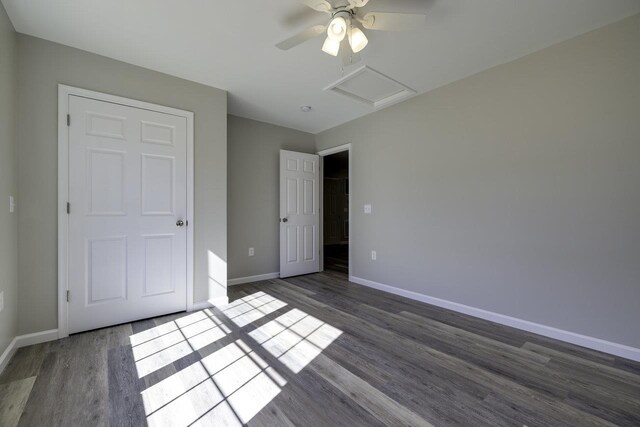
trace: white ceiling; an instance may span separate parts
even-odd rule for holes
[[[340,61],[321,52],[322,37],[315,39],[288,51],[281,51],[273,45],[312,24],[325,22],[325,15],[309,10],[294,0],[3,0],[2,1],[17,31],[226,90],[229,94],[229,113],[316,133],[372,112],[369,107],[321,89],[342,76]],[[370,43],[362,53],[363,62],[351,68],[366,64],[422,93],[631,15],[640,12],[640,0],[371,0],[366,9],[380,11],[421,12],[428,16],[422,30],[407,33],[367,32]],[[312,113],[301,113],[300,105],[312,105]]]

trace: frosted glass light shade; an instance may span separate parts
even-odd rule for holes
[[[341,41],[332,39],[329,37],[327,37],[322,47],[322,51],[323,51],[328,54],[333,56],[337,56],[339,51],[340,46],[340,42]]]
[[[363,32],[359,28],[353,27],[349,33],[349,42],[353,52],[357,53],[364,49],[368,45],[368,40]]]

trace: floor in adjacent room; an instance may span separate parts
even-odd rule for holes
[[[66,339],[19,349],[0,378],[0,425],[51,426],[232,425],[369,425],[528,425],[640,425],[640,364],[348,283],[344,274],[328,272],[281,280],[266,281],[230,287],[231,304],[224,308],[172,315],[70,336]]]
[[[341,244],[337,245],[324,245],[324,269],[347,274],[349,273],[349,244]]]

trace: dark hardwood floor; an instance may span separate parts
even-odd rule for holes
[[[48,426],[241,425],[271,426],[484,425],[543,426],[640,425],[640,364],[348,283],[344,274],[332,272],[230,287],[231,304],[227,307],[172,315],[75,335],[66,339],[19,349],[0,378],[0,426]]]

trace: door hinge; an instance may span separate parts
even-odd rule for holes
[[[71,207],[69,202],[67,202],[66,208],[67,214],[70,214]]]
[[[67,122],[67,126],[69,127],[71,123],[71,119],[70,114],[67,114],[67,118],[66,116]]]
[[[70,302],[70,292],[68,289],[66,292],[66,301],[69,302]]]

